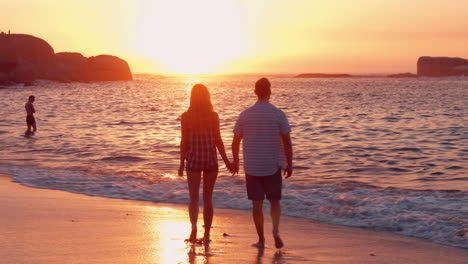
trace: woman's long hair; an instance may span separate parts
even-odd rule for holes
[[[210,93],[206,86],[202,84],[197,84],[192,87],[190,99],[190,105],[187,112],[188,122],[189,127],[193,129],[198,132],[203,132],[209,130],[212,126],[214,108],[211,102],[211,98]]]

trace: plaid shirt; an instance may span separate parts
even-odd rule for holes
[[[186,158],[186,168],[189,170],[201,170],[211,168],[217,165],[217,154],[215,142],[215,138],[214,133],[212,129],[206,131],[206,133],[197,133],[190,128],[188,128],[188,135],[187,150],[185,158]]]

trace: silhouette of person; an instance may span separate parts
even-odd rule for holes
[[[33,104],[35,100],[35,96],[31,95],[30,97],[29,95],[28,101],[25,105],[25,109],[27,114],[26,119],[27,129],[25,133],[27,135],[32,135],[37,131],[36,122],[34,117],[35,109],[33,105]],[[31,126],[33,129],[33,131],[31,131]]]
[[[219,118],[212,105],[209,91],[206,86],[199,84],[195,84],[191,90],[190,105],[187,111],[182,114],[181,122],[180,163],[178,174],[183,177],[184,167],[186,168],[190,200],[188,208],[191,224],[191,232],[188,242],[195,243],[202,243],[197,238],[197,224],[199,208],[199,190],[201,179],[203,177],[203,203],[204,235],[203,240],[209,243],[213,214],[212,194],[218,173],[218,165],[217,150],[218,150],[227,168],[232,172],[232,165],[228,159],[225,150],[223,141],[220,132]]]
[[[234,161],[233,162],[235,173],[239,172],[239,155],[240,143],[243,139],[243,151],[244,169],[246,176],[246,184],[248,199],[252,201],[252,209],[254,222],[258,236],[258,242],[253,245],[262,249],[265,244],[263,209],[263,201],[266,197],[270,203],[271,216],[273,227],[273,235],[276,248],[283,248],[283,242],[279,234],[279,226],[281,211],[280,203],[282,190],[282,182],[281,169],[284,169],[285,178],[291,177],[292,173],[292,145],[290,135],[291,130],[286,116],[283,111],[277,108],[269,102],[271,94],[271,85],[268,79],[262,78],[257,81],[255,85],[255,93],[258,99],[256,103],[241,113],[235,125],[232,145],[232,149]],[[286,155],[286,164],[284,164],[285,159],[284,154]]]

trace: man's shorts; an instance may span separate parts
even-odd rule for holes
[[[32,125],[36,124],[34,116],[26,116],[26,121],[27,125]]]
[[[265,196],[269,200],[281,200],[282,184],[281,169],[279,169],[275,174],[267,176],[253,176],[246,174],[246,183],[248,198],[250,200],[264,200]]]

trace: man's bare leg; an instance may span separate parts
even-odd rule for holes
[[[252,201],[253,209],[252,207],[253,218],[258,236],[259,239],[257,243],[252,246],[255,246],[261,248],[263,248],[265,244],[264,230],[264,226],[263,205],[263,200],[254,200]]]
[[[277,248],[281,248],[285,245],[284,244],[280,237],[279,232],[279,227],[281,212],[281,208],[280,201],[278,200],[270,200],[270,213],[272,221],[273,227],[273,235],[275,243],[275,247]]]
[[[32,131],[31,133],[31,125],[27,124],[27,130],[25,131],[25,135],[31,135]]]

